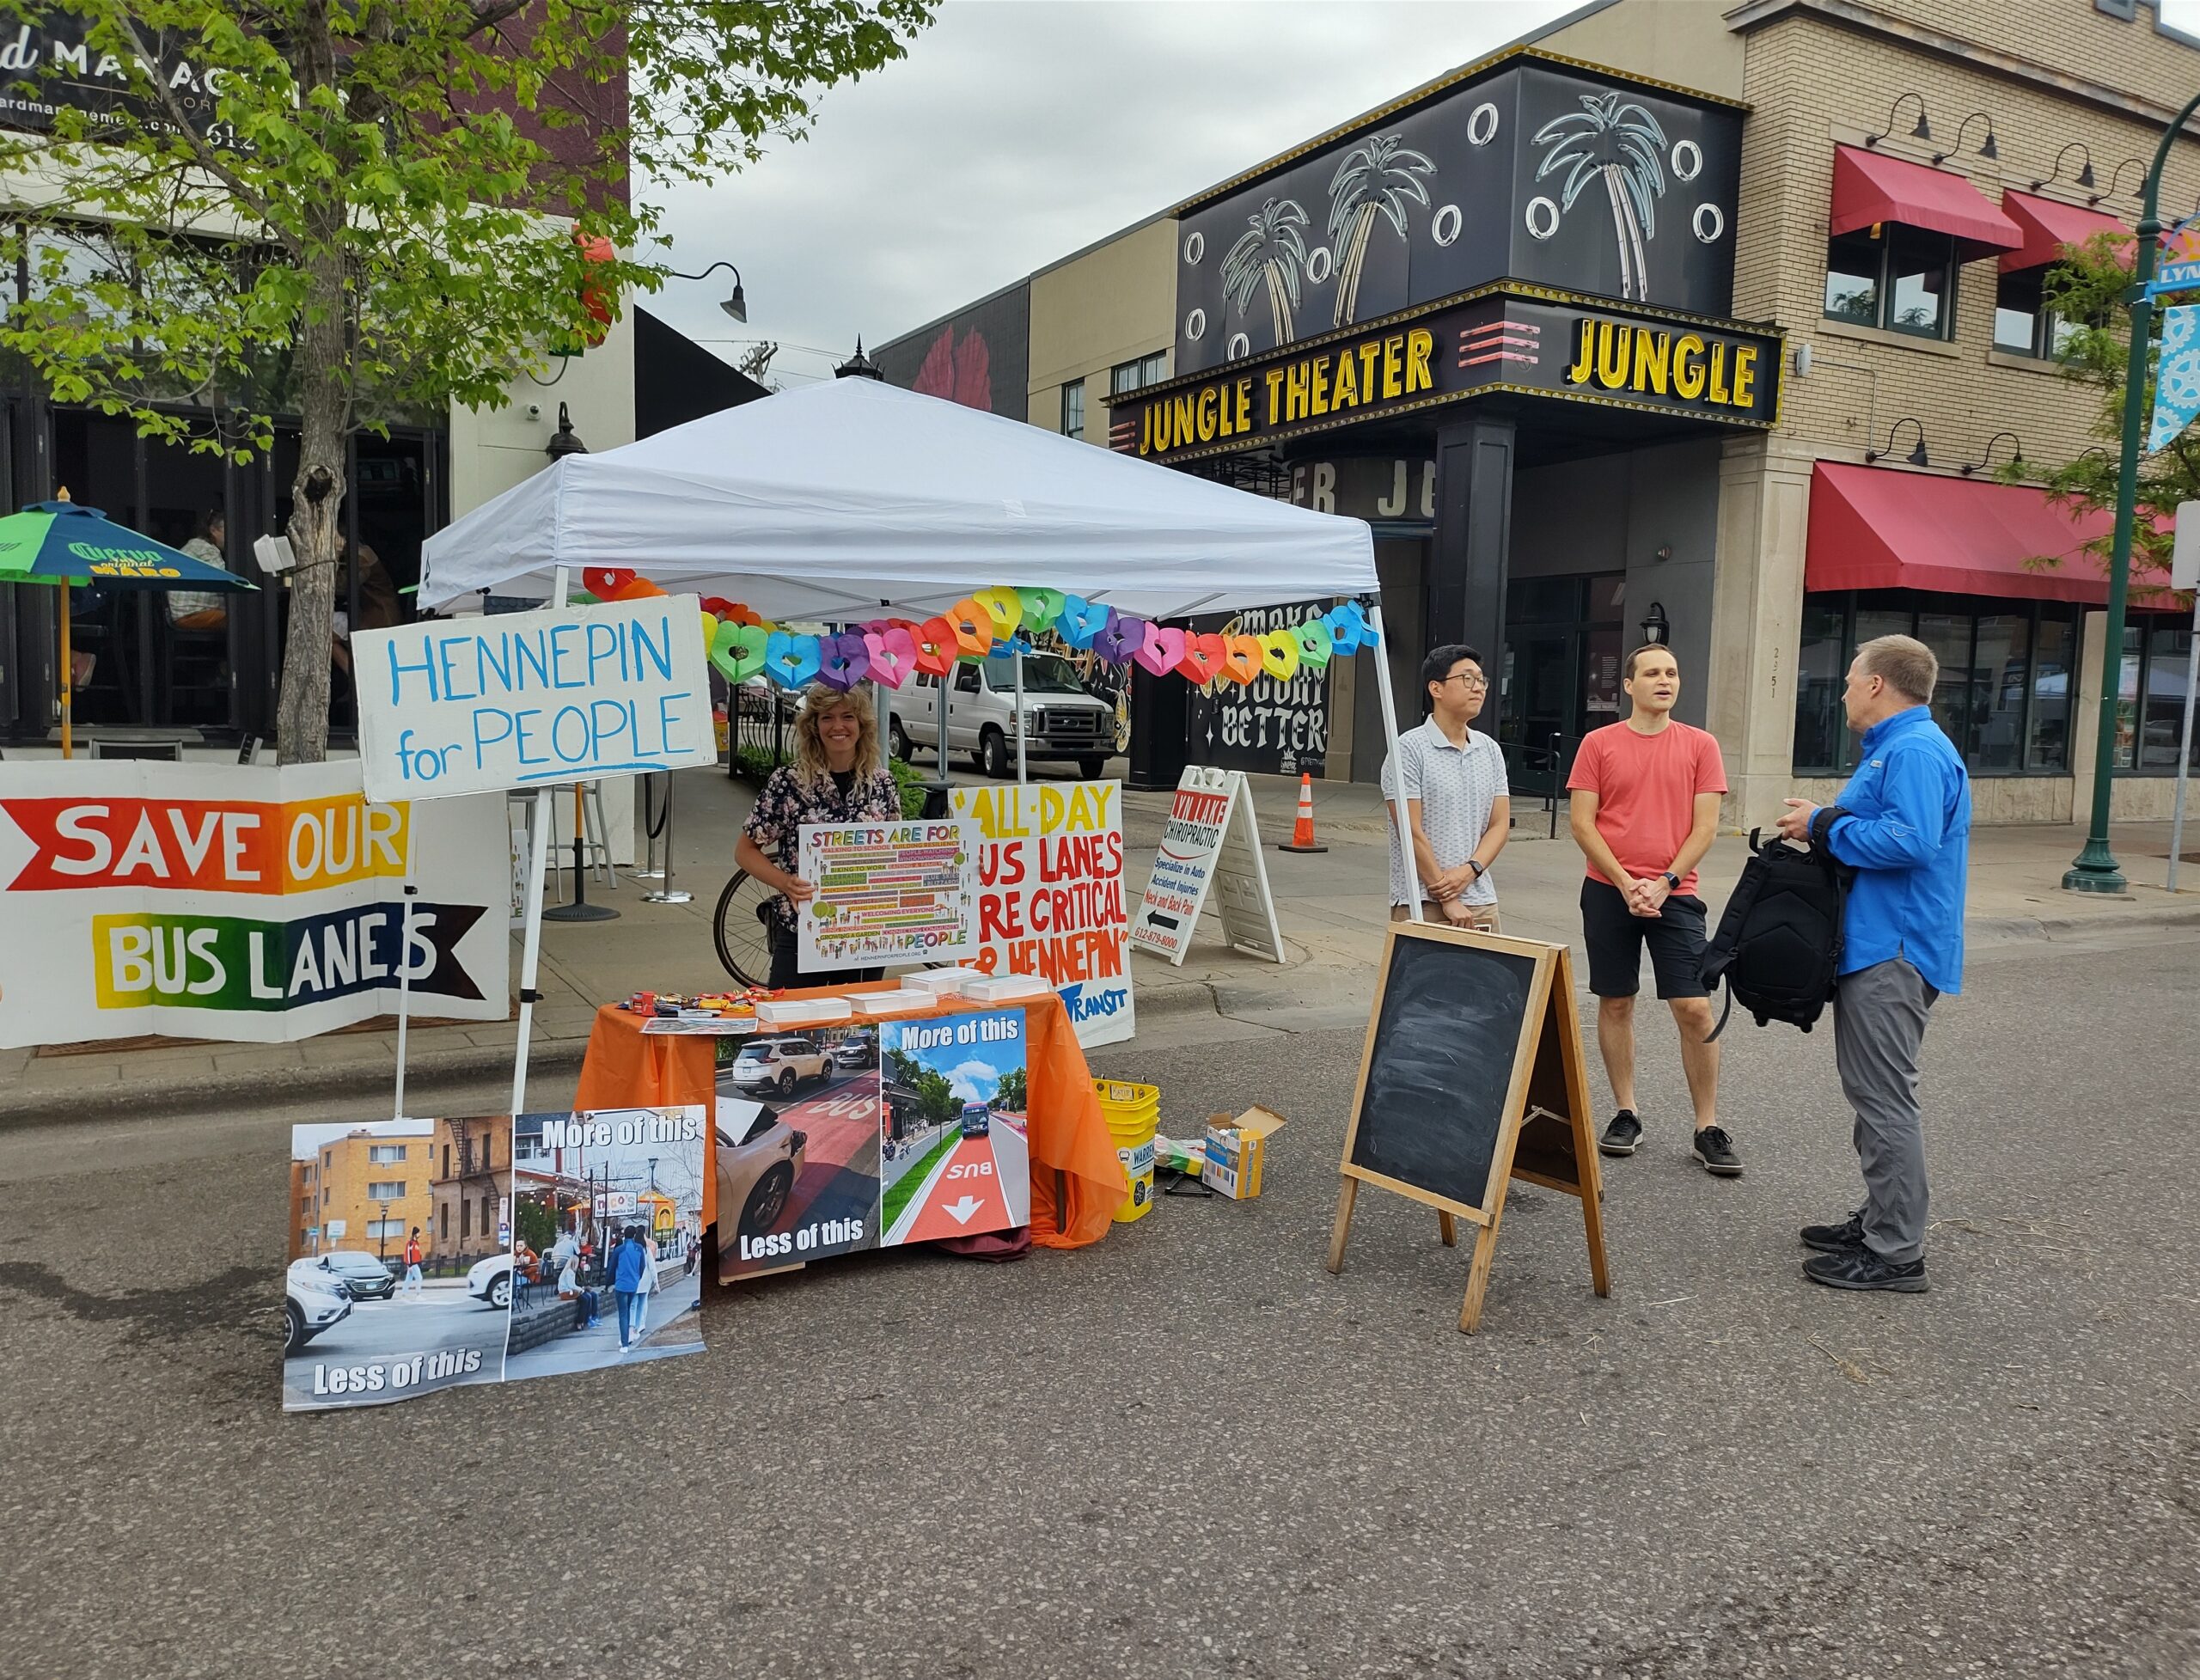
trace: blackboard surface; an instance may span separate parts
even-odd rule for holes
[[[1390,942],[1390,965],[1372,1047],[1351,1158],[1352,1164],[1467,1207],[1482,1207],[1505,1115],[1522,1029],[1537,968],[1535,957],[1421,938],[1398,937]]]

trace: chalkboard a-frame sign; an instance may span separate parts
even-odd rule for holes
[[[1595,1294],[1610,1293],[1601,1226],[1600,1184],[1580,1024],[1574,1011],[1570,951],[1564,946],[1414,923],[1390,926],[1345,1145],[1328,1269],[1341,1271],[1359,1185],[1370,1184],[1437,1207],[1443,1243],[1456,1244],[1455,1215],[1479,1227],[1459,1328],[1469,1334],[1477,1329],[1508,1184],[1516,1177],[1581,1200]]]

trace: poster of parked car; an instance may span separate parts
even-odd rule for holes
[[[1030,1222],[1024,1011],[1017,1009],[767,1035],[742,1042],[719,1073],[714,1147],[721,1280],[730,1281],[866,1249],[1016,1228]]]
[[[292,1128],[284,1408],[315,1411],[386,1403],[452,1387],[515,1380],[699,1351],[704,1110],[694,1107],[310,1124]]]
[[[715,1139],[721,1280],[729,1281],[788,1265],[877,1246],[880,1157],[878,1035],[875,1027],[865,1025],[759,1035],[731,1044],[732,1057],[719,1066]]]

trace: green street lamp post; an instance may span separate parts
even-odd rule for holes
[[[2148,420],[2145,402],[2154,309],[2147,290],[2153,278],[2162,225],[2157,211],[2160,179],[2171,145],[2200,104],[2197,94],[2166,127],[2143,183],[2142,217],[2137,224],[2134,283],[2130,290],[2130,344],[2111,571],[2090,828],[2086,845],[2062,880],[2064,889],[2120,895],[2127,883],[2110,847],[2108,834],[2113,781],[2115,736],[2120,686],[2141,436]]]

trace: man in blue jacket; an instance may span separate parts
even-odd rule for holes
[[[637,1228],[628,1227],[623,1233],[624,1238],[612,1257],[613,1286],[618,1304],[620,1339],[622,1353],[637,1341],[636,1326],[639,1315],[638,1305],[648,1284],[647,1271],[651,1264]]]
[[[1922,1250],[1928,1220],[1927,1175],[1918,1090],[1918,1061],[1929,1009],[1939,996],[1960,992],[1971,795],[1963,761],[1928,709],[1939,671],[1934,654],[1914,638],[1888,635],[1862,645],[1849,670],[1843,699],[1849,724],[1861,735],[1860,766],[1830,808],[1791,798],[1777,827],[1787,838],[1821,845],[1856,872],[1848,896],[1835,1012],[1836,1060],[1844,1092],[1855,1114],[1854,1134],[1865,1184],[1865,1205],[1842,1224],[1805,1226],[1806,1276],[1836,1288],[1920,1292],[1928,1287]]]

